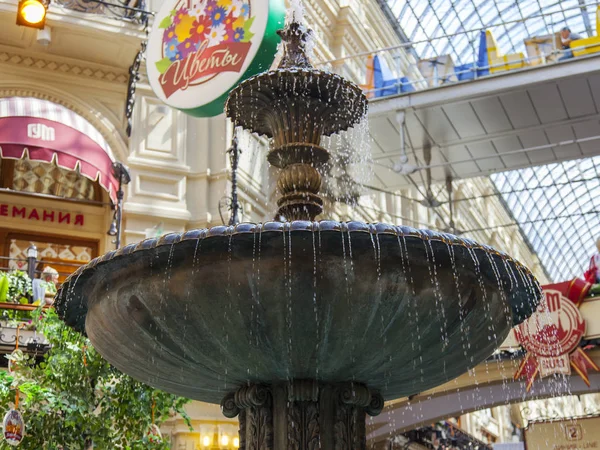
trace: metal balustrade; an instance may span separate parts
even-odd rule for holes
[[[571,54],[572,50],[559,48],[560,38],[557,34],[565,24],[552,18],[558,13],[555,11],[547,13],[543,12],[519,19],[490,24],[484,27],[407,42],[397,45],[317,63],[322,68],[336,72],[358,83],[369,97],[380,97],[430,89],[451,84],[466,83],[482,78],[520,71],[534,70],[543,67],[565,64],[584,58],[592,58],[600,56],[600,43],[593,40],[600,35],[600,29],[596,29],[594,39],[586,38],[581,40],[594,41],[586,45],[578,45],[575,52],[581,55],[560,59]],[[523,39],[523,47],[527,48],[528,55],[522,53],[502,54],[491,33],[506,30],[508,25],[523,25],[526,29],[529,22],[539,24],[540,19],[549,23],[542,36],[529,36]],[[411,59],[415,53],[413,49],[425,44],[435,47],[437,42],[441,46],[450,40],[465,37],[469,43],[473,57],[470,61],[452,61],[450,54],[440,54],[417,61]],[[369,58],[379,57],[380,62],[391,77],[383,87],[369,86],[368,75]],[[587,8],[594,9],[597,20],[600,24],[600,2],[582,4]],[[431,63],[431,74],[425,74],[415,66]],[[450,70],[440,73],[444,57],[451,62]],[[482,62],[479,45],[485,40],[485,63]],[[560,9],[560,13],[575,9],[581,9],[582,5]],[[490,33],[482,38],[481,33]],[[490,56],[490,47],[494,54]],[[541,50],[544,45],[547,50]],[[570,30],[576,32],[581,30]]]
[[[36,331],[33,321],[34,315],[39,313],[40,304],[33,304],[34,300],[32,295],[25,293],[23,297],[27,303],[22,303],[14,299],[7,301],[0,302],[0,354],[7,353],[13,350],[18,341],[20,347],[26,352],[34,354],[40,354],[46,352],[50,346],[43,336]],[[9,273],[15,270],[12,266],[20,263],[29,277],[41,276],[42,271],[35,268],[44,266],[48,263],[36,258],[29,258],[25,259],[5,257],[0,257],[0,274]],[[52,295],[47,294],[41,303],[46,303],[41,308],[46,309],[51,307]],[[70,265],[52,261],[52,266],[68,266]],[[65,276],[70,273],[63,270],[59,274]],[[0,366],[6,366],[6,360]],[[34,269],[29,271],[30,267]]]
[[[30,277],[35,276],[40,276],[43,272],[37,267],[54,266],[60,266],[64,270],[58,270],[59,277],[63,278],[69,276],[78,266],[72,262],[50,261],[46,261],[42,259],[20,258],[16,258],[0,256],[0,272],[9,272],[15,270],[14,266],[11,267],[9,263],[11,262],[24,264],[21,270],[27,273]],[[32,271],[29,270],[29,266],[27,266],[33,262],[35,269]],[[83,262],[79,265],[83,265],[87,262]],[[74,269],[69,271],[67,268]]]
[[[147,2],[144,0],[54,0],[52,6],[58,5],[70,10],[79,12],[104,16],[110,18],[129,21],[146,25],[148,20],[148,16],[152,14],[147,8]]]

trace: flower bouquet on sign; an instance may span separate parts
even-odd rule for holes
[[[240,72],[251,45],[251,39],[254,35],[251,30],[254,19],[251,15],[251,0],[183,0],[159,23],[159,29],[163,29],[162,52],[163,58],[154,64],[161,75],[160,80],[164,93],[168,97],[179,90],[184,90],[191,85],[198,85],[222,72]]]

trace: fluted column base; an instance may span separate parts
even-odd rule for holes
[[[366,414],[374,416],[380,413],[383,407],[383,399],[379,392],[369,390],[364,384],[348,382],[333,384],[325,384],[310,380],[298,380],[268,385],[253,384],[242,387],[226,396],[221,403],[223,414],[230,419],[239,415],[240,427],[240,450],[314,450],[321,449],[344,450],[366,450],[366,429],[365,424]]]
[[[268,156],[268,160],[270,164],[281,169],[277,183],[281,196],[278,200],[278,216],[283,218],[287,221],[301,220],[312,221],[323,211],[323,201],[319,194],[321,183],[321,176],[318,169],[328,162],[330,157],[327,150],[319,146],[320,137],[319,135],[314,143],[291,142],[279,143],[273,147]]]

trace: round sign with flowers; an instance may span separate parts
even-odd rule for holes
[[[149,80],[154,92],[167,104],[196,117],[210,117],[222,113],[224,104],[229,91],[243,80],[269,68],[274,58],[279,40],[276,31],[283,26],[285,14],[284,0],[165,0],[156,18],[148,43],[147,64]]]

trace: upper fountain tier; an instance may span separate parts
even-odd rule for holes
[[[323,211],[323,201],[319,195],[321,176],[317,169],[329,160],[329,152],[320,145],[322,136],[344,131],[360,122],[367,114],[367,99],[358,86],[336,74],[317,70],[311,65],[306,53],[306,46],[311,32],[293,19],[284,29],[279,31],[284,45],[283,57],[277,69],[260,74],[241,83],[231,92],[226,105],[226,113],[236,126],[240,126],[252,132],[271,138],[271,148],[267,158],[270,164],[281,169],[278,182],[280,194],[278,215],[290,220],[312,220]]]
[[[285,29],[278,31],[284,44],[284,54],[278,68],[255,76],[241,83],[232,91],[226,104],[226,113],[235,125],[275,140],[275,145],[293,142],[305,142],[318,144],[321,137],[344,131],[358,123],[367,114],[367,100],[362,91],[358,86],[336,74],[315,69],[311,64],[306,54],[306,44],[312,32],[293,20]]]

